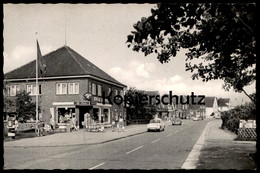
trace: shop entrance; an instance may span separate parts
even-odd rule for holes
[[[83,128],[83,124],[81,124],[85,121],[84,118],[84,114],[89,113],[91,115],[92,115],[93,109],[93,107],[91,106],[79,106],[79,128]]]

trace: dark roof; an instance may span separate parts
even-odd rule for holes
[[[159,91],[148,91],[142,90],[144,93],[145,94],[153,96],[159,95]]]
[[[215,98],[216,97],[205,97],[205,106],[208,107],[213,107],[214,102]]]
[[[119,82],[115,79],[102,70],[86,59],[69,47],[68,46],[64,46],[60,48],[43,56],[43,60],[44,58],[46,62],[46,70],[45,77],[52,77],[71,76],[90,75],[104,79],[111,82],[125,86],[125,85]],[[36,60],[34,60],[30,62],[5,74],[4,77],[6,79],[20,79],[35,78],[36,74],[35,66]]]
[[[230,103],[230,98],[220,98],[217,100],[218,104],[219,107],[223,107],[228,106],[229,101]]]
[[[191,110],[200,110],[198,109],[203,108],[204,105],[196,105],[198,104],[194,105],[192,104],[190,105],[189,105],[188,109]]]
[[[172,100],[172,104],[177,104],[177,100],[178,100],[178,104],[183,104],[180,102],[184,102],[186,105],[187,100],[187,96],[183,95],[175,95],[178,97],[173,97]],[[164,97],[164,102],[168,102],[170,105],[170,97],[169,99],[170,95],[167,94],[165,94],[169,96],[168,97]],[[162,94],[161,97],[163,96]]]

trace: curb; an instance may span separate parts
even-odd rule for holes
[[[209,122],[208,122],[206,126],[202,132],[199,138],[192,149],[188,156],[181,167],[181,169],[196,169],[198,161],[199,161],[199,158],[200,152],[202,148],[205,141],[205,139],[208,134],[209,125],[210,125],[212,121],[211,121]]]
[[[15,148],[30,147],[62,147],[77,146],[90,145],[94,145],[106,143],[118,140],[129,137],[142,134],[147,132],[145,130],[144,132],[134,133],[136,134],[131,134],[129,135],[116,138],[103,141],[99,142],[89,143],[82,143],[76,144],[60,145],[54,145],[38,146],[34,146],[36,145],[30,146],[29,145],[23,146],[18,146],[20,145],[14,146],[5,146],[3,147],[10,148]]]

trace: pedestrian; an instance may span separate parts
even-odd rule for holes
[[[114,127],[115,129],[115,120],[113,118],[112,123],[112,131],[113,133],[115,131]]]
[[[73,125],[73,129],[76,130],[77,130],[77,125],[76,127],[77,121],[75,114],[73,114],[72,121]]]
[[[50,116],[50,121],[51,129],[53,132],[55,127],[53,126],[55,125],[54,122],[54,118],[52,114]]]
[[[124,129],[123,120],[122,116],[120,116],[118,124],[118,131],[119,133],[120,129],[124,132]]]
[[[19,118],[15,117],[14,126],[16,132],[18,128],[18,120],[17,119]]]
[[[41,117],[38,123],[38,136],[43,136],[44,127],[44,123],[42,119]]]

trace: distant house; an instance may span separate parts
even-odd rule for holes
[[[172,104],[170,104],[170,101],[168,97],[166,97],[165,96],[164,101],[169,104],[166,105],[162,104],[162,106],[164,109],[164,110],[168,112],[167,117],[178,117],[184,119],[187,117],[188,113],[188,104],[181,104],[187,102],[187,100],[186,96],[176,95],[178,97],[173,97],[172,100]],[[181,103],[180,99],[181,100],[182,98],[182,103]]]
[[[204,103],[203,105],[193,104],[190,103],[188,107],[189,113],[190,116],[193,117],[201,117],[201,115],[204,119],[206,117],[205,115],[206,111]],[[197,103],[200,101],[200,98],[196,98],[198,97],[194,98],[194,102]],[[204,101],[205,103],[205,98]]]
[[[46,72],[44,77],[39,78],[39,82],[38,91],[36,91],[36,85],[35,81],[36,71],[36,60],[30,62],[5,74],[4,79],[8,91],[7,96],[12,98],[15,97],[17,92],[24,90],[29,93],[33,101],[35,101],[37,92],[39,96],[39,117],[43,119],[43,121],[48,122],[53,118],[55,123],[63,123],[65,118],[68,119],[71,115],[75,115],[77,119],[77,124],[81,129],[83,126],[83,122],[88,121],[86,114],[89,113],[91,122],[110,123],[114,120],[117,121],[121,115],[125,120],[126,116],[126,111],[122,103],[121,105],[111,104],[106,99],[103,105],[102,92],[104,92],[106,96],[111,92],[112,98],[116,95],[123,95],[123,90],[127,87],[109,75],[66,45],[43,56],[43,58],[46,62]]]
[[[191,117],[201,117],[201,116],[205,118],[205,105],[189,105],[189,112]]]
[[[218,105],[217,98],[213,96],[214,97],[205,97],[205,101],[206,113],[206,118],[212,118],[215,116],[213,115],[217,115],[219,114],[218,109]]]
[[[231,110],[230,109],[231,107],[230,102],[230,98],[220,98],[217,100],[218,104],[218,109],[220,112],[225,111]]]

